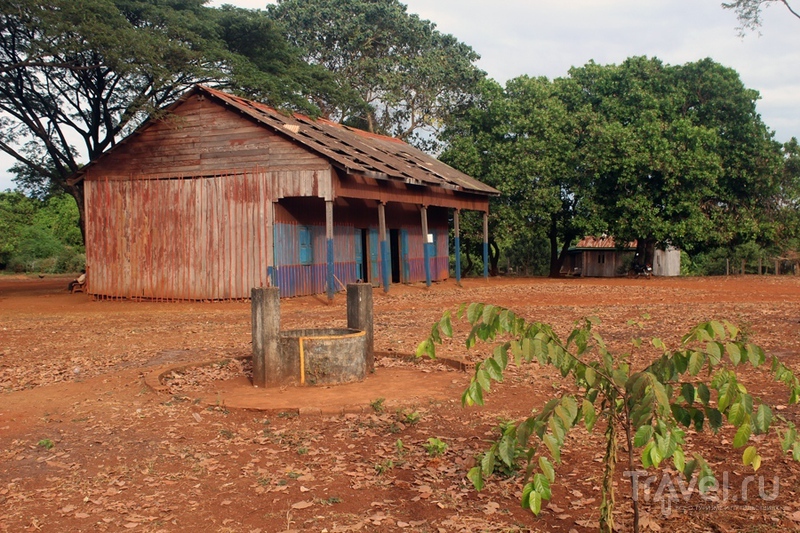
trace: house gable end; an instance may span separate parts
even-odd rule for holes
[[[162,118],[152,120],[133,135],[85,169],[85,179],[152,179],[176,177],[193,177],[236,174],[256,168],[265,171],[327,170],[331,167],[327,160],[253,120],[195,91],[179,102]]]

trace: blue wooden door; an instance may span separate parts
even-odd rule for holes
[[[364,258],[362,240],[363,230],[356,228],[354,232],[355,246],[356,278],[361,281],[365,281],[364,262]]]

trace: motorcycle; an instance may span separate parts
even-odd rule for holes
[[[629,273],[629,277],[637,277],[643,276],[649,279],[652,274],[652,266],[648,264],[642,264],[634,263]]]

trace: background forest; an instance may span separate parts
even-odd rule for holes
[[[206,6],[205,0],[53,0],[46,9],[39,0],[0,0],[0,150],[14,158],[15,192],[0,193],[0,268],[20,272],[72,272],[82,268],[83,189],[67,180],[88,161],[100,155],[195,83],[203,83],[268,103],[276,108],[330,118],[358,128],[401,138],[442,158],[445,162],[499,189],[503,194],[490,205],[491,270],[557,276],[568,248],[584,235],[614,235],[618,242],[637,240],[645,255],[657,247],[678,246],[683,252],[685,274],[723,274],[728,261],[796,261],[800,240],[800,150],[796,138],[781,144],[756,111],[757,91],[744,86],[737,72],[710,59],[671,66],[654,57],[632,57],[618,65],[589,64],[574,67],[557,79],[519,77],[500,85],[475,66],[480,55],[467,44],[437,30],[435,24],[410,13],[399,0],[282,0],[264,10]],[[463,265],[481,273],[480,222],[466,213],[462,220]],[[758,27],[761,2],[743,1],[725,6],[736,11],[744,27]]]

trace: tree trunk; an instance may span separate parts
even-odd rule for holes
[[[84,199],[84,182],[82,180],[74,185],[67,185],[66,188],[67,192],[75,199],[79,214],[79,225],[84,245],[85,247],[87,245],[86,238],[86,219]]]
[[[572,240],[576,236],[572,233],[564,235],[564,241],[559,252],[558,245],[558,234],[557,219],[554,215],[551,219],[551,224],[548,236],[550,247],[550,259],[549,278],[556,278],[561,276],[561,268],[564,262]]]
[[[550,248],[549,277],[552,278],[556,278],[560,276],[561,261],[559,261],[557,231],[557,221],[555,217],[551,217],[551,224],[548,232],[548,236]]]
[[[474,265],[470,253],[470,242],[468,239],[464,239],[464,243],[463,246],[464,252],[466,259],[466,264],[462,271],[462,276],[467,276],[472,272]]]
[[[489,244],[489,248],[490,266],[489,270],[490,276],[498,276],[499,272],[498,266],[500,255],[500,250],[497,244],[494,239],[490,239]]]
[[[641,266],[646,265],[652,265],[654,260],[655,242],[653,238],[637,237],[636,254],[634,259],[634,263]],[[621,243],[617,243],[618,247]]]

